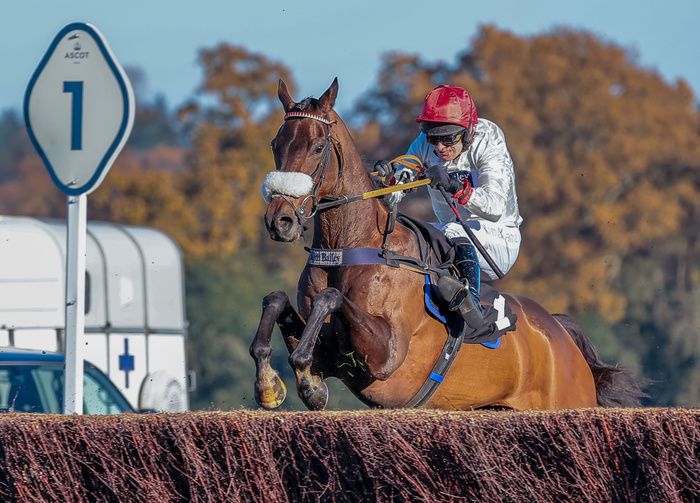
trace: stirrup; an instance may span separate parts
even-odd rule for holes
[[[450,311],[457,312],[460,314],[469,327],[475,330],[479,329],[483,324],[483,319],[480,308],[475,303],[470,293],[468,286],[452,277],[448,276],[442,276],[438,282],[438,288],[440,293],[444,300],[448,303]]]

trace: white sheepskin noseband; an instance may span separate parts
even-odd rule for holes
[[[313,187],[313,180],[308,174],[297,172],[289,172],[275,171],[267,174],[264,179],[262,185],[262,194],[266,203],[269,203],[273,195],[278,194],[284,195],[296,198],[310,194]]]

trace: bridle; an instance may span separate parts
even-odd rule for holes
[[[286,113],[283,120],[286,121],[292,119],[311,119],[321,122],[326,125],[326,140],[321,159],[313,172],[309,175],[314,181],[311,193],[307,195],[303,198],[298,207],[290,197],[284,194],[272,194],[270,198],[280,197],[291,205],[299,221],[302,225],[308,220],[314,217],[319,210],[325,209],[318,199],[318,192],[323,184],[326,176],[332,147],[335,152],[338,160],[338,182],[342,176],[344,164],[343,160],[342,149],[339,141],[332,136],[332,125],[337,122],[329,119],[327,115],[323,116],[303,111],[291,111]],[[311,209],[307,214],[305,207],[310,201],[311,205]]]
[[[332,134],[332,125],[336,123],[327,117],[302,111],[290,111],[285,114],[284,121],[292,119],[309,119],[321,122],[326,126],[325,142],[321,159],[312,173],[304,176],[311,179],[311,190],[303,198],[297,207],[292,197],[297,198],[302,196],[304,192],[295,193],[289,191],[285,193],[278,189],[268,195],[270,199],[279,197],[291,206],[301,227],[303,236],[306,229],[305,223],[321,211],[358,201],[382,196],[396,190],[400,187],[388,187],[358,194],[336,196],[323,196],[324,202],[319,201],[318,193],[325,179],[330,158],[331,144],[338,158],[338,174],[334,187],[342,180],[344,163],[341,144]],[[387,215],[385,230],[383,236],[382,253],[387,251],[389,238],[393,231],[397,213],[397,206],[393,205]],[[391,160],[392,164],[397,163],[417,170],[420,174],[423,169],[421,160],[413,155],[403,155]],[[412,181],[406,185],[406,189],[412,188],[430,183],[430,179],[423,179],[418,181]],[[305,207],[310,200],[312,209],[307,214]],[[291,171],[286,174],[291,175]],[[375,172],[373,176],[379,174]]]

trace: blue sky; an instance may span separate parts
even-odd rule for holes
[[[348,109],[359,95],[373,85],[382,53],[389,51],[418,53],[428,60],[453,61],[456,53],[465,48],[483,23],[493,24],[521,35],[530,35],[562,26],[586,29],[622,46],[637,52],[640,64],[660,72],[668,81],[685,78],[697,94],[700,89],[700,64],[698,60],[700,4],[697,0],[673,0],[665,2],[608,0],[540,1],[511,0],[414,1],[376,0],[334,1],[306,0],[226,1],[200,0],[193,2],[151,0],[110,2],[75,0],[68,2],[24,0],[18,2],[7,2],[0,17],[0,59],[5,63],[0,75],[0,110],[10,107],[19,109],[27,82],[54,36],[66,24],[76,21],[91,22],[102,31],[122,65],[142,67],[147,77],[147,100],[157,93],[164,94],[170,106],[176,106],[192,94],[202,77],[196,60],[198,49],[224,42],[240,45],[290,66],[299,88],[299,98],[322,93],[336,75],[340,80],[339,110]]]

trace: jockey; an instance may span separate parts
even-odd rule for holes
[[[418,157],[426,168],[425,175],[432,180],[429,189],[433,210],[438,220],[435,224],[455,246],[455,265],[459,273],[461,283],[451,278],[442,278],[439,285],[440,292],[450,304],[450,309],[461,313],[472,328],[479,328],[480,317],[479,296],[481,278],[488,280],[498,279],[496,273],[475,248],[439,189],[444,189],[452,198],[463,222],[470,228],[504,274],[512,267],[518,255],[521,239],[519,228],[522,221],[518,207],[513,163],[502,130],[493,122],[478,117],[476,107],[468,91],[456,86],[440,85],[426,95],[421,112],[417,118],[421,131],[408,148],[407,153]],[[417,173],[408,167],[381,160],[375,164],[375,169],[391,185],[413,181]],[[389,205],[396,205],[404,196],[403,190],[385,196]]]

